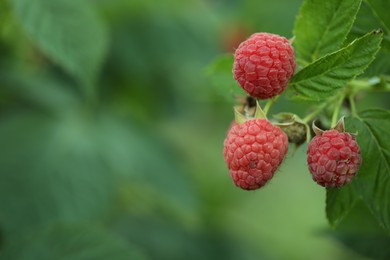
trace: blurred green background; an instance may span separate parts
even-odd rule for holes
[[[222,149],[226,131],[233,117],[231,104],[219,95],[206,76],[207,67],[218,55],[233,52],[238,43],[256,31],[266,31],[291,37],[294,20],[301,4],[300,0],[259,1],[217,0],[143,0],[35,1],[18,0],[12,1],[0,0],[0,255],[2,259],[361,259],[358,255],[333,238],[325,216],[325,190],[314,184],[306,168],[305,157],[306,144],[293,154],[292,147],[283,166],[267,186],[255,192],[242,191],[233,185],[223,160]],[[291,104],[281,102],[273,109],[283,111],[291,110]],[[303,111],[299,106],[293,105],[296,112]]]

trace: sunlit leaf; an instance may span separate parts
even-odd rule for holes
[[[327,54],[338,50],[345,39],[350,30],[361,2],[361,0],[332,0],[328,1],[318,0],[305,0],[302,5],[294,27],[294,34],[296,37],[294,44],[296,51],[297,61],[303,65],[310,63]]]

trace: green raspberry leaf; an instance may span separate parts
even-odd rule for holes
[[[362,156],[362,164],[358,173],[353,182],[357,192],[362,198],[381,226],[390,232],[390,137],[389,133],[390,125],[390,111],[379,109],[372,109],[361,112],[359,117],[347,118],[346,123],[346,129],[350,132],[358,132],[357,141],[361,148]]]
[[[386,28],[383,24],[378,18],[375,14],[375,10],[373,10],[367,3],[363,2],[357,15],[354,23],[349,35],[348,35],[347,39],[353,40],[354,39],[363,36],[366,32],[371,31],[378,28],[381,28],[385,30],[383,36],[382,49],[386,51],[390,51],[390,38],[389,33]],[[390,9],[390,1],[388,5],[389,5],[388,9]]]
[[[373,31],[354,41],[345,47],[337,51],[319,59],[306,67],[294,75],[290,82],[290,84],[294,91],[297,98],[308,100],[317,101],[323,100],[333,95],[350,81],[363,72],[370,64],[374,59],[375,55],[379,51],[383,33],[380,31]]]
[[[334,239],[339,243],[342,243],[345,247],[358,253],[370,259],[390,259],[390,238],[384,229],[380,227],[378,223],[368,208],[362,200],[359,200],[354,206],[352,210],[348,215],[332,232],[328,232],[329,236]]]
[[[381,74],[390,74],[390,37],[388,28],[390,25],[386,26],[384,21],[380,19],[380,17],[376,14],[381,12],[381,10],[376,10],[373,6],[368,4],[369,1],[363,2],[357,15],[355,22],[347,39],[352,40],[363,35],[368,31],[378,28],[382,28],[384,32],[381,51],[377,55],[377,57],[365,72],[362,76],[367,77],[373,77],[377,76]],[[390,9],[390,1],[386,1],[382,3],[382,7],[387,9],[382,10],[386,10]],[[374,4],[379,4],[377,3],[381,1],[370,1]]]
[[[301,7],[300,12],[296,20],[293,32],[296,37],[294,44],[297,53],[296,54],[298,64],[305,65],[312,62],[325,55],[339,49],[341,45],[345,40],[352,26],[361,3],[361,0],[331,0],[327,1],[319,0],[305,0]]]
[[[338,225],[348,214],[358,201],[359,200],[358,195],[354,186],[353,183],[339,189],[332,188],[328,188],[326,194],[326,213],[329,223],[334,227]]]
[[[81,0],[69,0],[65,1],[61,0],[12,0],[13,8],[21,23],[24,29],[43,54],[53,62],[61,67],[82,84],[87,86],[93,83],[102,64],[108,47],[108,36],[106,28],[88,2]]]
[[[232,71],[234,59],[234,56],[231,54],[226,54],[218,57],[210,64],[206,70],[206,73],[213,87],[219,95],[223,96],[227,100],[232,103],[236,103],[236,96],[243,97],[247,95],[242,88],[236,82],[233,77]]]

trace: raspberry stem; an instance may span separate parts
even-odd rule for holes
[[[340,110],[342,103],[346,96],[346,93],[342,92],[341,95],[340,95],[330,98],[317,107],[314,111],[301,120],[306,124],[313,119],[324,110],[327,106],[331,105],[331,104],[335,106],[335,109],[333,113],[332,118],[331,125],[333,126],[336,124]]]
[[[390,85],[388,81],[390,81],[390,77],[386,75],[382,75],[380,79],[379,77],[375,77],[368,79],[362,80],[358,80],[356,79],[351,81],[350,84],[352,87],[356,92],[361,91],[376,91],[389,92],[390,90]],[[385,81],[384,84],[381,84],[381,78]],[[379,87],[376,86],[381,86]]]
[[[267,115],[268,112],[272,106],[277,100],[280,96],[279,94],[278,96],[276,96],[268,100],[263,110],[265,115]]]
[[[337,101],[336,105],[335,103],[335,108],[332,116],[331,123],[331,128],[335,126],[338,120],[338,118],[341,106],[342,106],[342,103],[345,98],[345,94],[341,95]]]
[[[357,117],[357,112],[355,102],[354,97],[353,95],[349,95],[348,98],[350,104],[351,114],[355,117]]]
[[[325,102],[323,103],[319,106],[311,113],[301,120],[303,121],[303,122],[307,124],[307,123],[313,119],[320,113],[324,110],[324,108],[331,102]]]

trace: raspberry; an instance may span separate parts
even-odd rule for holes
[[[265,119],[254,119],[246,121],[242,124],[233,126],[228,133],[224,143],[224,157],[229,169],[230,175],[236,186],[246,190],[252,190],[257,189],[265,185],[273,176],[278,167],[284,159],[288,149],[288,142],[286,134],[279,128],[273,125]]]
[[[240,44],[235,53],[233,68],[234,77],[241,87],[252,96],[262,99],[266,99],[271,98],[283,92],[295,70],[296,65],[294,55],[294,50],[289,41],[285,38],[278,35],[267,33],[255,33],[248,39]]]
[[[320,185],[326,187],[340,187],[350,182],[357,173],[359,169],[362,160],[361,158],[359,146],[352,135],[346,132],[339,132],[335,130],[328,130],[319,135],[315,136],[308,146],[307,155],[308,155],[307,159],[309,170],[312,175],[314,181],[315,181]]]

